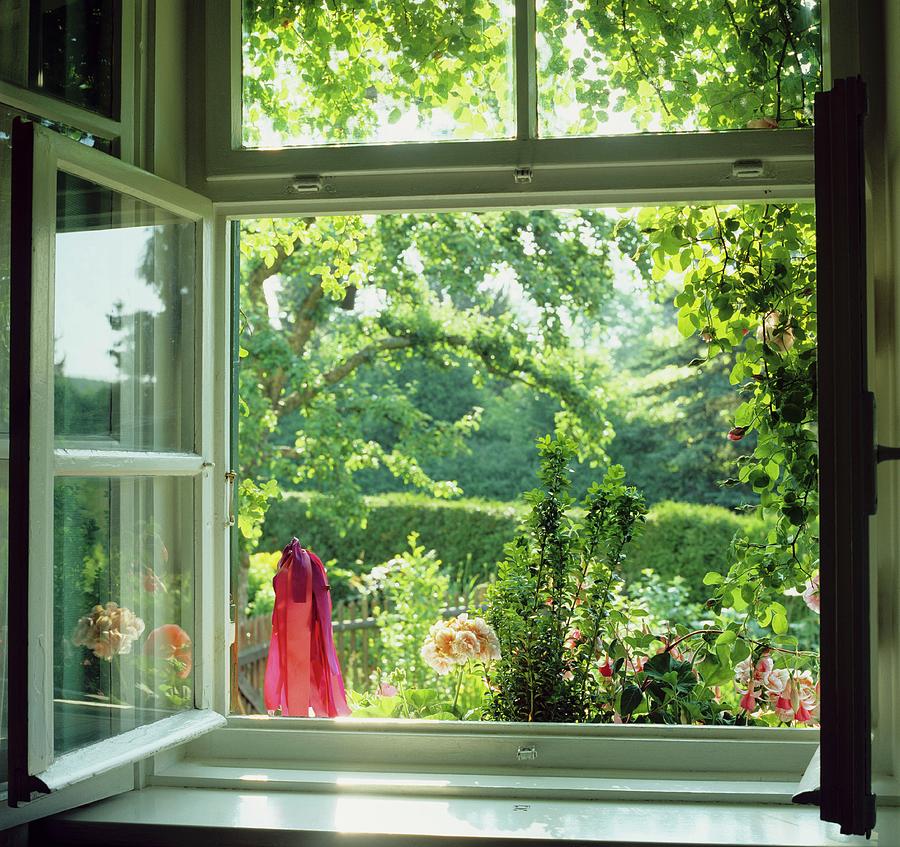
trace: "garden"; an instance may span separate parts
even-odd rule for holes
[[[817,724],[818,633],[814,214],[809,206],[771,205],[377,216],[247,222],[242,228],[241,450],[241,668],[237,712],[265,711],[260,686],[274,600],[272,581],[283,546],[295,535],[327,564],[336,641],[352,717],[475,720],[804,726]]]

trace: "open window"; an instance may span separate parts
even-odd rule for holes
[[[206,199],[33,124],[16,121],[13,132],[13,209],[10,468],[12,534],[9,623],[22,648],[10,651],[10,800],[28,800],[32,791],[54,790],[199,734],[224,720],[211,711],[202,625],[204,578],[211,568],[212,450],[210,402],[213,346],[207,317],[210,283],[210,204]]]

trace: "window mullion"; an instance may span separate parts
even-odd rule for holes
[[[537,74],[536,51],[536,0],[515,0],[515,72],[516,92],[517,140],[531,140],[537,138]]]

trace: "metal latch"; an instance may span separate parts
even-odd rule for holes
[[[537,751],[535,746],[522,746],[517,749],[516,759],[520,761],[534,761],[537,757]]]
[[[291,183],[291,188],[295,193],[304,194],[318,193],[322,191],[323,187],[323,181],[321,176],[297,176]]]
[[[236,472],[232,471],[225,472],[226,488],[226,511],[227,515],[226,526],[230,528],[235,525],[236,519],[234,509],[234,501]]]
[[[533,169],[530,167],[521,167],[514,170],[514,180],[516,184],[530,184],[533,180]]]
[[[732,176],[739,179],[758,178],[764,176],[764,168],[762,160],[756,159],[746,159],[733,162],[732,169]]]

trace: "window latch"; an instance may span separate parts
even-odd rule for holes
[[[534,761],[537,757],[537,751],[535,746],[520,746],[517,750],[516,758],[520,761]]]
[[[311,194],[320,193],[323,189],[323,180],[321,176],[313,175],[311,176],[297,176],[291,183],[291,190],[296,193],[301,194]]]
[[[521,167],[514,170],[514,180],[516,184],[529,184],[533,182],[533,169],[530,167]]]
[[[764,168],[763,161],[758,159],[735,160],[732,165],[732,177],[739,179],[744,179],[759,178],[764,176]]]

